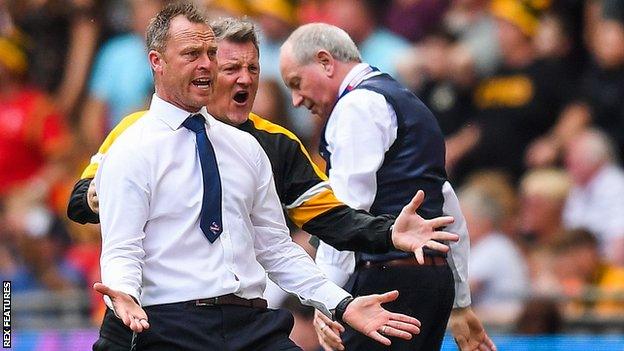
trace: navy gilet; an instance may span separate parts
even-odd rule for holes
[[[418,190],[425,190],[425,200],[417,212],[424,218],[428,219],[442,215],[443,201],[442,188],[447,178],[445,167],[445,142],[437,121],[432,113],[419,98],[387,74],[381,74],[362,81],[354,89],[365,89],[381,94],[393,108],[396,114],[398,127],[396,140],[385,154],[383,163],[377,173],[377,192],[369,212],[374,215],[389,214],[398,216],[402,208],[408,203]],[[386,254],[360,254],[359,260],[374,261],[383,261],[414,255],[397,251]],[[326,172],[329,174],[331,167],[330,158],[324,130],[321,139],[320,152],[327,164]]]

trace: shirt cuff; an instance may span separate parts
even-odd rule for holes
[[[332,318],[332,314],[330,310],[335,309],[338,304],[347,297],[352,297],[349,293],[333,283],[328,281],[317,289],[314,294],[312,300],[310,304],[316,308],[325,315],[330,318]]]
[[[470,288],[467,281],[455,281],[455,297],[454,301],[453,308],[462,308],[470,306],[471,304]]]
[[[139,292],[130,285],[120,285],[112,286],[111,284],[110,288],[127,294],[131,296],[140,307],[141,303],[139,298],[140,294]],[[104,295],[103,299],[104,299],[105,304],[114,312],[117,317],[119,317],[116,312],[114,307],[112,301],[109,296],[105,295]]]

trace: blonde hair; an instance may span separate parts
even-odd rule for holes
[[[522,178],[520,186],[521,192],[524,195],[536,195],[546,197],[552,200],[563,201],[567,196],[572,184],[570,179],[566,172],[562,170],[553,168],[547,168],[545,169],[539,169],[530,171]]]

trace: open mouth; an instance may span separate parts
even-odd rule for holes
[[[242,104],[246,103],[249,97],[249,92],[245,91],[240,91],[236,93],[233,98],[235,102]]]
[[[211,79],[207,78],[197,78],[192,81],[192,84],[201,89],[206,89],[210,88],[212,82]]]

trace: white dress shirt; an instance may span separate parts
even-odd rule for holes
[[[215,120],[203,107],[200,112],[206,119],[207,135],[215,151],[221,180],[223,232],[213,244],[209,242],[199,227],[203,184],[200,162],[196,147],[196,134],[181,125],[190,114],[166,102],[154,94],[149,111],[118,138],[107,153],[97,173],[96,184],[100,202],[100,217],[103,236],[101,262],[102,280],[105,285],[132,295],[145,306],[219,296],[232,293],[247,299],[262,297],[266,282],[265,272],[285,290],[297,294],[303,302],[312,305],[326,314],[349,294],[328,280],[302,249],[291,241],[275,189],[269,160],[257,141],[251,135]]]
[[[601,168],[593,178],[584,186],[575,185],[571,190],[566,201],[563,212],[563,222],[565,227],[569,229],[580,228],[586,228],[596,235],[599,242],[602,253],[610,259],[615,259],[619,253],[613,252],[615,240],[620,240],[624,235],[624,171],[619,167],[613,164],[607,164]]]
[[[374,201],[377,191],[376,175],[384,161],[385,154],[397,138],[397,118],[394,109],[381,94],[365,89],[355,89],[338,100],[329,118],[325,132],[328,150],[331,154],[330,161],[332,166],[328,174],[331,186],[338,199],[351,207],[368,211]],[[465,223],[456,195],[447,181],[442,189],[445,200],[443,210],[445,214],[452,215],[456,221],[445,229],[460,235],[460,241],[452,244],[448,260],[454,275],[456,292],[455,307],[462,307],[470,305],[470,295],[467,279],[469,240]],[[337,284],[343,286],[355,269],[355,254],[349,251],[339,251],[321,241],[317,252],[316,261],[320,268]],[[362,63],[354,67],[347,75],[341,84],[339,94],[349,86],[355,87],[364,80],[382,74],[378,71],[372,71],[368,64]]]
[[[508,315],[517,315],[520,311],[530,286],[528,271],[526,260],[514,242],[504,233],[493,232],[486,235],[479,241],[473,244],[470,257],[470,280],[482,286],[479,296],[473,296],[474,307],[485,307],[491,311],[496,311]]]

